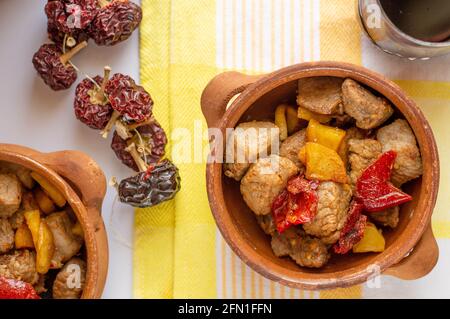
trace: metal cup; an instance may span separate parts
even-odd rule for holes
[[[412,60],[419,59],[426,60],[432,57],[450,53],[450,41],[440,42],[429,42],[420,40],[412,37],[406,34],[393,24],[386,14],[378,0],[358,0],[358,11],[362,27],[365,32],[375,45],[385,52]]]

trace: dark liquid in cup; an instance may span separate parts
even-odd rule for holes
[[[450,41],[450,0],[380,0],[383,9],[391,21],[403,32],[413,37],[421,40],[433,42]]]

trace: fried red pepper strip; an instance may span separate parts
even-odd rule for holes
[[[353,246],[361,240],[364,235],[364,231],[366,226],[367,218],[362,212],[364,208],[363,204],[353,201],[350,208],[350,212],[345,225],[341,232],[340,237],[338,241],[333,247],[334,252],[338,254],[345,254],[352,249]]]
[[[303,176],[297,176],[289,179],[286,189],[281,192],[274,201],[272,205],[272,213],[278,232],[281,233],[291,226],[296,225],[303,224],[312,220],[315,216],[317,209],[318,198],[315,190],[318,188],[318,182],[306,180]]]
[[[411,196],[403,192],[390,183],[390,179],[391,173],[397,154],[395,151],[389,151],[382,154],[373,164],[366,168],[362,174],[358,179],[356,185],[356,197],[358,201],[364,205],[364,209],[369,212],[375,212],[384,210],[391,207],[400,205],[413,199]]]
[[[40,299],[39,295],[36,292],[32,285],[28,283],[22,281],[0,277],[0,299]]]

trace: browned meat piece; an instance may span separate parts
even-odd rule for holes
[[[256,163],[252,164],[246,174],[241,181],[240,190],[244,200],[252,211],[257,215],[263,215],[270,214],[272,203],[278,194],[286,187],[288,179],[298,173],[298,168],[289,159],[276,155],[272,155],[267,158],[259,159]]]
[[[280,150],[280,156],[290,159],[299,169],[300,173],[304,171],[304,165],[300,161],[298,155],[299,151],[306,143],[306,129],[303,129],[290,136],[285,140],[281,143]]]
[[[21,182],[26,188],[31,189],[33,188],[35,184],[34,180],[31,176],[31,171],[24,167],[16,164],[2,161],[0,163],[0,173],[11,173],[17,175],[17,176]]]
[[[343,80],[342,78],[323,76],[325,77],[312,77],[300,79],[298,83],[298,94],[297,101],[298,105],[316,113],[329,115],[342,114],[342,104],[341,87]]]
[[[85,284],[86,276],[86,263],[79,258],[73,258],[69,260],[59,272],[53,284],[53,289],[52,291],[54,299],[80,299]]]
[[[0,218],[0,253],[4,253],[8,251],[14,247],[14,232],[10,224],[7,219],[3,218]]]
[[[368,214],[373,221],[378,224],[384,226],[393,228],[397,227],[399,220],[399,206],[395,206],[386,210],[378,212],[376,212]]]
[[[279,143],[279,129],[273,122],[255,121],[250,122],[240,123],[235,129],[230,137],[227,137],[227,145],[225,161],[223,167],[225,175],[238,181],[243,177],[250,165],[256,161],[260,157],[265,157],[271,154],[272,143]],[[231,163],[226,157],[232,157]],[[278,144],[276,146],[278,149]]]
[[[53,235],[55,246],[55,252],[51,264],[51,268],[61,268],[63,263],[71,258],[78,253],[82,245],[83,240],[72,233],[72,228],[74,225],[70,219],[65,211],[54,213],[45,218],[45,219]]]
[[[27,211],[36,210],[34,209],[39,209],[38,205],[35,200],[32,192],[24,192],[22,196],[22,200],[21,205],[18,211],[12,215],[9,219],[9,221],[13,229],[17,229],[18,227],[24,223],[24,213]]]
[[[7,173],[5,174],[0,174],[0,218],[5,217],[7,218],[11,216],[19,209],[21,201],[22,193],[22,187],[20,182],[16,175]]]
[[[271,245],[275,255],[278,257],[289,256],[300,266],[312,268],[319,268],[326,264],[330,256],[327,249],[326,245],[319,239],[307,236],[300,229],[295,227],[291,227],[281,234],[275,232],[272,238]]]
[[[271,214],[266,214],[268,215],[256,215],[257,222],[266,234],[271,235],[276,231],[276,228]]]
[[[34,284],[38,282],[39,276],[36,270],[35,257],[36,259],[35,253],[27,250],[17,250],[10,254],[0,255],[0,276],[6,278],[19,280]]]
[[[397,157],[395,161],[391,177],[391,181],[397,186],[400,186],[405,183],[420,176],[423,172],[421,155],[417,145],[415,136],[406,120],[398,119],[392,123],[379,129],[377,133],[377,140],[381,143],[383,152],[393,150],[397,152]]]
[[[377,97],[370,92],[355,81],[351,79],[346,79],[342,85],[342,94],[345,113],[346,113],[356,119],[356,126],[363,129],[370,129],[378,127],[386,121],[393,113],[393,109],[388,101],[382,97]]]
[[[382,148],[380,143],[376,140],[370,139],[351,139],[348,141],[349,151],[349,161],[351,170],[350,171],[350,178],[352,185],[355,185],[357,180],[361,175],[363,171],[377,159],[381,153]]]
[[[352,196],[352,192],[349,185],[327,181],[320,184],[317,190],[318,198],[318,206],[315,218],[310,222],[303,225],[303,227],[306,233],[320,238],[325,244],[333,244],[339,239],[340,232],[346,221],[348,213],[349,205]]]

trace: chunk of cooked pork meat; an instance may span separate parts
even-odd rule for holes
[[[399,206],[397,206],[378,212],[373,212],[368,214],[369,217],[376,223],[382,226],[390,227],[393,228],[397,227],[399,220]]]
[[[8,173],[0,174],[0,218],[5,217],[7,218],[11,216],[19,209],[21,201],[22,195],[22,187],[20,182],[16,175]]]
[[[51,268],[61,268],[63,263],[67,261],[79,252],[83,242],[82,238],[74,235],[72,231],[74,224],[70,219],[68,215],[65,211],[54,213],[45,218],[45,219],[53,235],[55,246],[55,252],[51,262]]]
[[[320,238],[325,244],[333,244],[339,239],[340,233],[345,224],[348,214],[350,201],[352,196],[352,191],[349,185],[329,181],[320,183],[320,184],[317,190],[318,200],[317,214],[312,221],[304,224],[303,227],[306,233]]]
[[[276,227],[273,220],[272,214],[268,214],[266,215],[256,215],[256,218],[259,225],[262,229],[267,235],[271,235],[276,231]]]
[[[353,186],[355,185],[357,180],[361,175],[364,170],[370,165],[381,155],[382,151],[382,147],[380,143],[376,140],[372,139],[350,139],[348,142],[348,156],[350,167],[350,180]]]
[[[279,155],[289,159],[299,168],[299,172],[302,173],[305,168],[299,159],[298,155],[300,150],[306,143],[306,129],[302,129],[289,137],[281,143],[280,147],[280,151]]]
[[[392,123],[381,128],[377,132],[377,140],[381,143],[383,153],[392,150],[397,151],[397,157],[395,161],[391,177],[391,180],[394,185],[399,186],[407,182],[420,176],[423,172],[421,155],[417,145],[416,139],[414,134],[406,120],[398,119]]]
[[[227,152],[233,149],[232,154],[227,154],[225,160],[223,167],[225,175],[238,181],[243,177],[250,165],[256,161],[260,157],[264,157],[271,154],[271,149],[274,142],[279,143],[279,129],[274,123],[265,121],[253,121],[239,124],[234,130],[232,134],[227,137]],[[278,144],[272,147],[276,147],[276,151],[278,151]],[[227,157],[231,157],[232,161],[230,162]]]
[[[54,299],[80,299],[85,283],[86,277],[86,263],[82,259],[78,258],[71,258],[58,273],[54,282],[52,291]]]
[[[24,281],[33,284],[37,283],[39,279],[39,276],[36,270],[35,258],[36,259],[35,253],[28,250],[15,250],[13,253],[9,254],[0,255],[0,277],[4,277],[10,279],[14,279]]]
[[[293,162],[286,158],[275,155],[271,155],[270,157],[259,159],[256,163],[252,164],[247,172],[241,181],[240,190],[244,200],[250,209],[257,215],[266,215],[271,213],[271,207],[274,200],[279,193],[285,188],[290,177],[295,176],[298,172],[298,168]]]
[[[364,129],[372,129],[377,127],[384,123],[393,113],[393,109],[388,100],[383,97],[378,97],[373,94],[355,81],[351,79],[346,79],[342,85],[342,95],[345,113],[355,118],[357,127]]]
[[[301,229],[297,227],[292,227],[280,234],[276,231],[273,235],[271,243],[272,249],[277,257],[289,256],[298,264],[304,267],[319,268],[326,264],[330,256],[326,246],[320,239],[305,235]]]
[[[31,171],[23,166],[8,162],[0,161],[0,173],[11,173],[16,175],[24,186],[29,189],[31,189],[34,187],[35,183],[34,179],[31,176]]]
[[[28,211],[39,209],[39,207],[34,197],[32,192],[24,192],[22,195],[22,201],[19,210],[12,215],[9,219],[10,224],[13,229],[16,229],[25,222],[24,213]]]
[[[343,79],[335,77],[330,77],[325,76],[321,77],[315,77],[303,78],[298,81],[298,91],[297,104],[301,107],[305,108],[315,113],[329,115],[342,114],[342,103],[341,88]]]
[[[14,232],[9,222],[6,218],[0,218],[0,253],[4,253],[8,251],[14,247]]]

